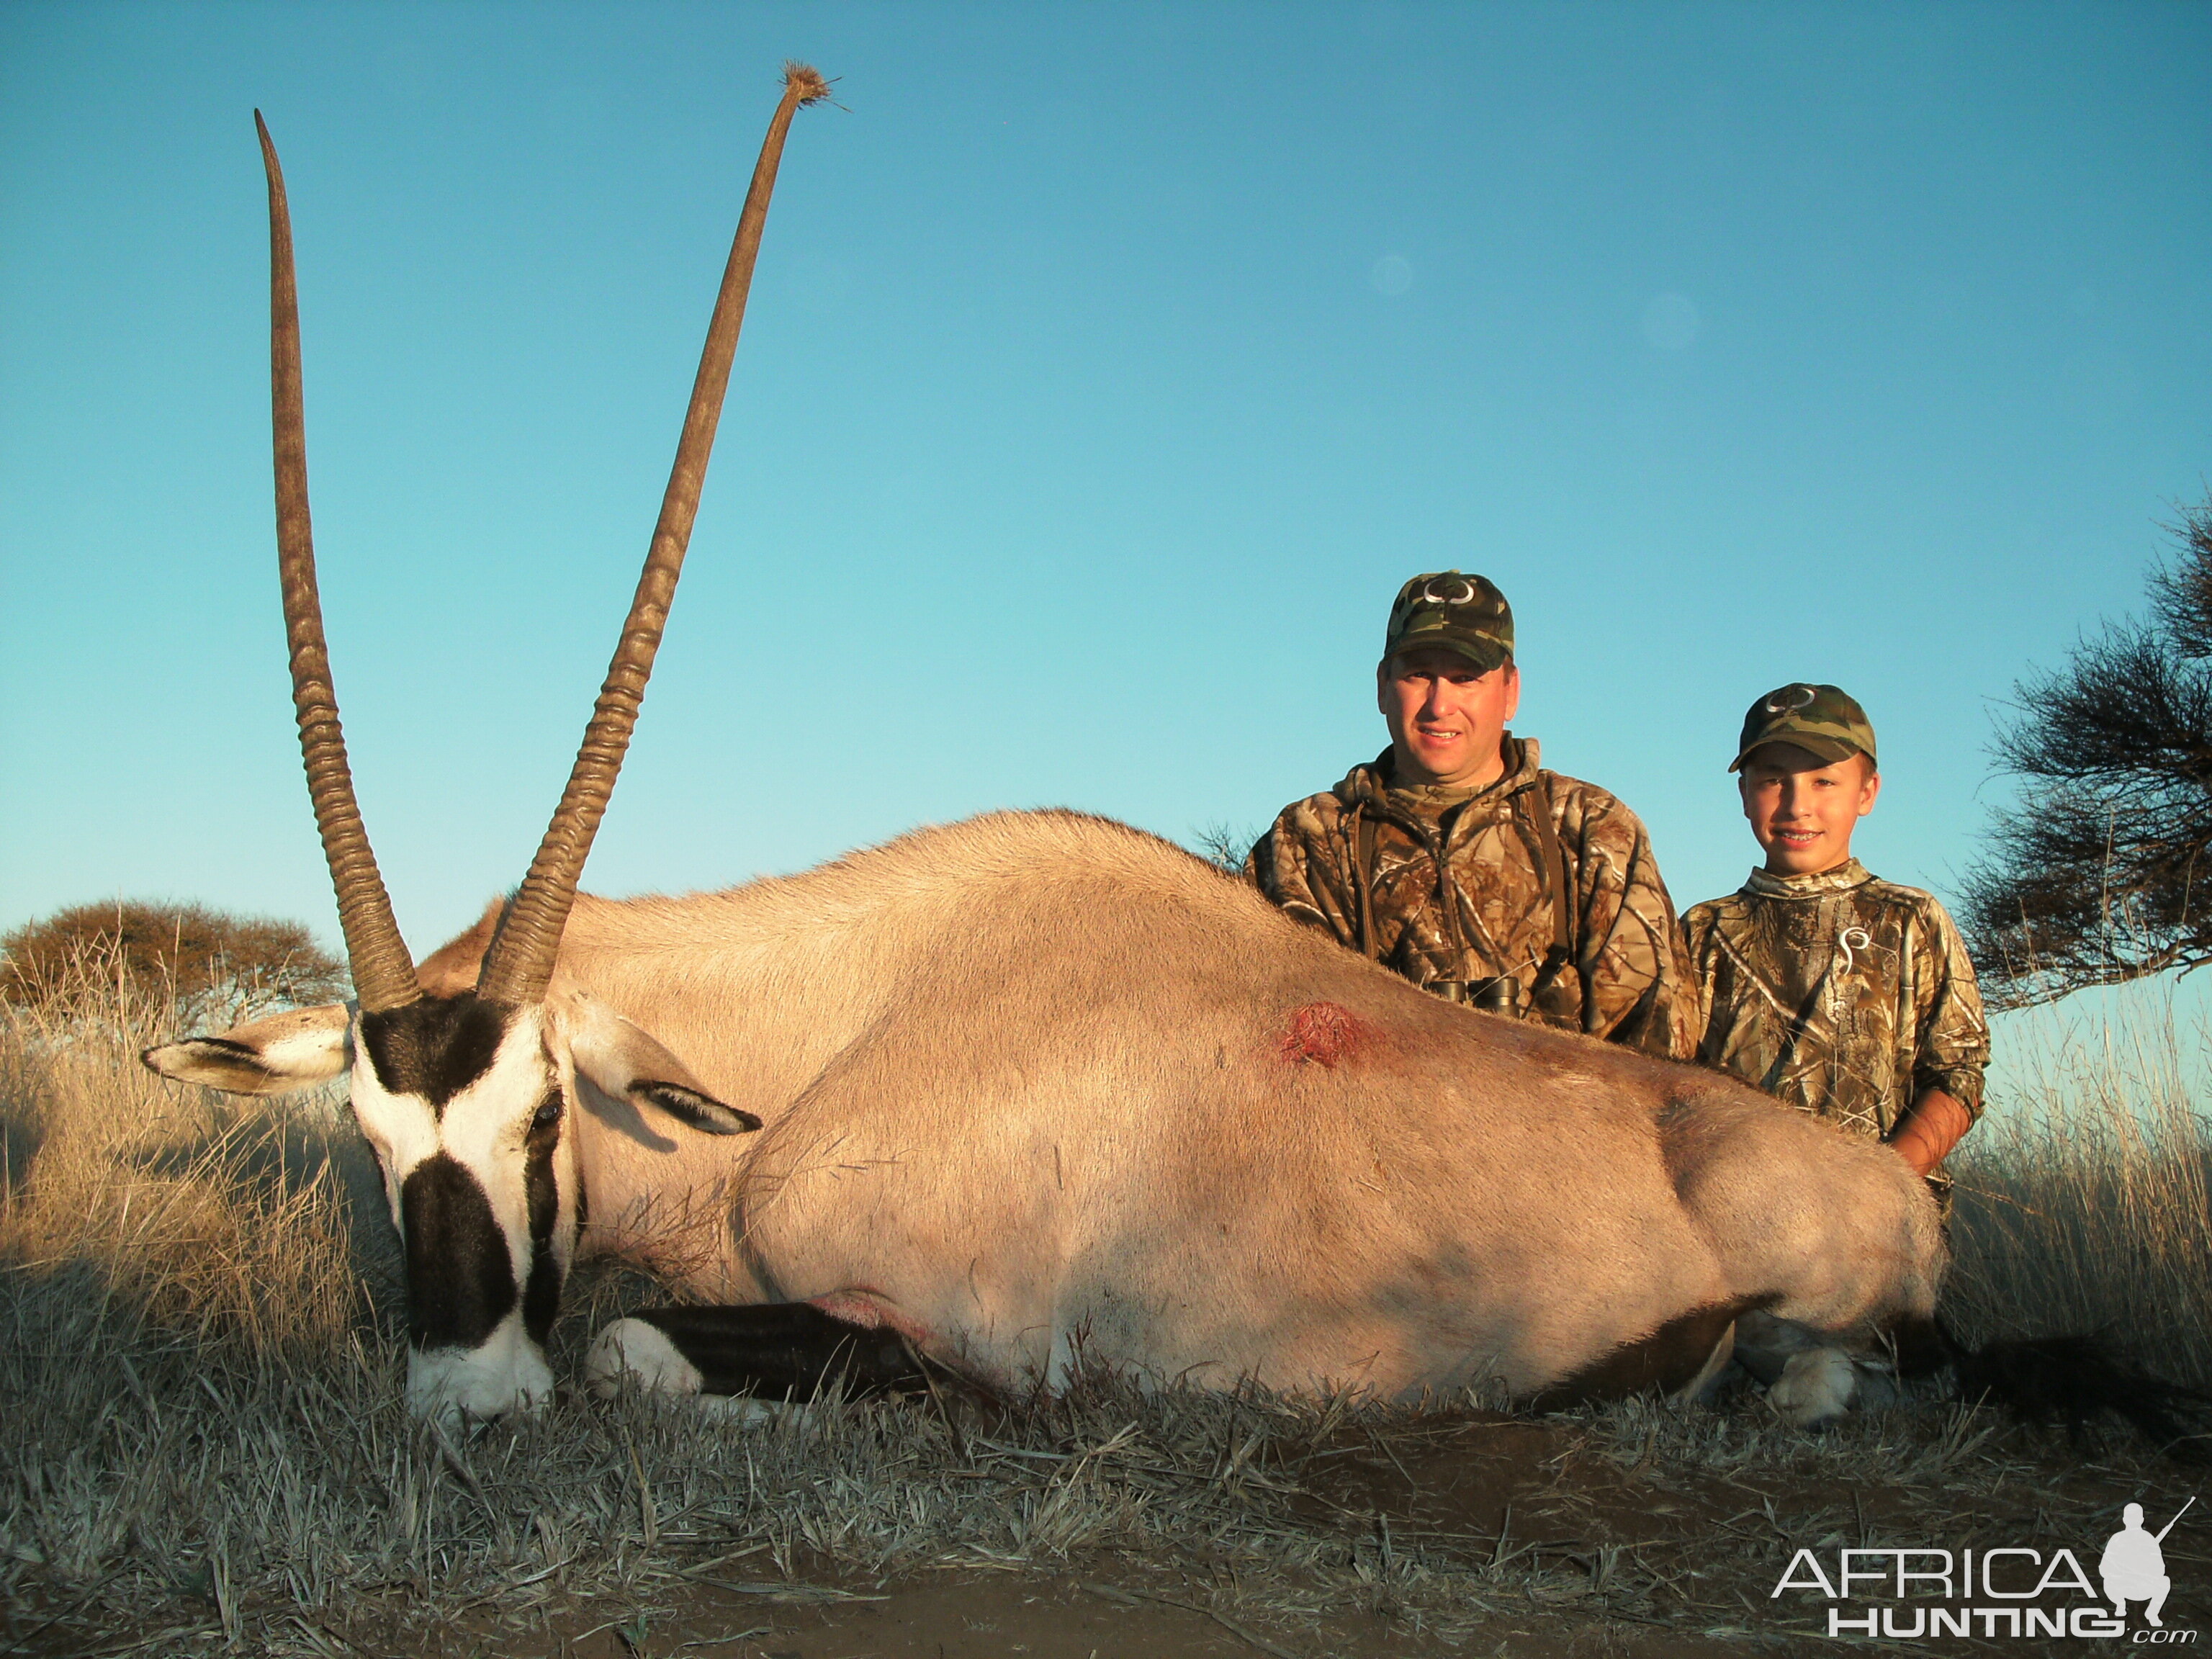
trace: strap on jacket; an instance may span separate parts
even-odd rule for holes
[[[1371,890],[1376,872],[1379,823],[1365,811],[1366,803],[1359,802],[1353,808],[1356,858],[1354,877],[1359,945],[1362,954],[1370,960],[1378,960],[1379,946],[1373,920]]]
[[[1532,988],[1532,996],[1551,987],[1574,957],[1573,898],[1555,819],[1550,777],[1539,771],[1531,805],[1547,868],[1547,884],[1552,890],[1554,927],[1553,942]]]
[[[1541,797],[1530,802],[1553,901],[1553,940],[1532,988],[1532,995],[1550,988],[1574,959],[1573,896],[1554,817],[1550,779],[1540,771],[1532,795]],[[1377,960],[1379,943],[1373,918],[1372,891],[1376,873],[1380,823],[1363,800],[1353,806],[1354,879],[1356,916],[1360,951],[1370,960]]]

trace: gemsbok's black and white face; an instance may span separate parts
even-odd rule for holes
[[[698,1132],[729,1135],[759,1127],[759,1120],[714,1100],[658,1040],[597,1001],[574,992],[518,1009],[465,993],[365,1013],[337,1006],[288,1012],[221,1033],[148,1049],[145,1063],[166,1077],[237,1093],[277,1094],[321,1083],[349,1068],[351,1110],[379,1161],[392,1220],[405,1249],[410,1345],[407,1400],[417,1414],[489,1418],[542,1405],[553,1387],[544,1348],[586,1212],[574,1111],[585,1090],[663,1112]]]
[[[299,329],[290,223],[282,172],[266,129],[256,115],[270,195],[272,404],[279,564],[296,712],[311,797],[335,889],[357,1001],[294,1012],[146,1051],[144,1061],[164,1076],[235,1092],[276,1094],[351,1073],[351,1109],[378,1158],[406,1257],[410,1328],[408,1401],[421,1414],[489,1417],[538,1405],[553,1386],[544,1348],[585,1215],[573,1111],[580,1087],[659,1109],[708,1133],[737,1133],[759,1122],[714,1100],[650,1034],[586,996],[551,988],[556,956],[582,868],[628,745],[690,534],[784,141],[795,110],[828,97],[827,82],[811,67],[786,64],[783,94],[769,126],[723,276],[673,467],[638,588],[563,797],[526,878],[500,920],[472,992],[426,995],[398,928],[354,797],[325,645],[308,508]]]

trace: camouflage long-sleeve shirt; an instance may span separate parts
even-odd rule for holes
[[[1940,1088],[1978,1117],[1990,1042],[1978,986],[1956,927],[1939,901],[1924,891],[1876,879],[1854,860],[1836,870],[1808,876],[1779,876],[1756,870],[1737,894],[1693,906],[1682,920],[1698,1005],[1698,1060],[1733,1073],[1800,1109],[1874,1137],[1886,1137],[1924,1090]]]
[[[1393,787],[1389,752],[1354,769],[1334,789],[1286,807],[1247,858],[1246,876],[1275,904],[1429,989],[1509,977],[1517,982],[1524,1016],[1666,1056],[1687,1056],[1691,1012],[1673,908],[1640,820],[1603,789],[1539,769],[1538,744],[1507,735],[1505,775],[1481,790]]]

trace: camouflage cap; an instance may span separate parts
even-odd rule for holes
[[[1793,682],[1755,701],[1744,719],[1737,757],[1728,769],[1739,770],[1756,748],[1771,742],[1789,742],[1832,764],[1855,753],[1863,753],[1871,763],[1875,763],[1875,736],[1861,705],[1837,686]]]
[[[1514,649],[1514,630],[1510,609],[1501,592],[1486,578],[1450,570],[1418,575],[1403,585],[1391,610],[1382,658],[1385,661],[1398,653],[1434,647],[1457,653],[1486,673],[1511,660]]]

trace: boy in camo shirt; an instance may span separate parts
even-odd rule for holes
[[[1980,1113],[1989,1040],[1975,976],[1951,917],[1929,893],[1876,879],[1850,853],[1856,823],[1873,809],[1880,787],[1874,734],[1861,706],[1834,685],[1784,685],[1754,703],[1746,718],[1735,763],[1745,814],[1766,859],[1735,895],[1692,906],[1681,919],[1698,1002],[1697,1060],[1735,1074],[1793,1106],[1888,1144],[1942,1192],[1940,1164]]]

